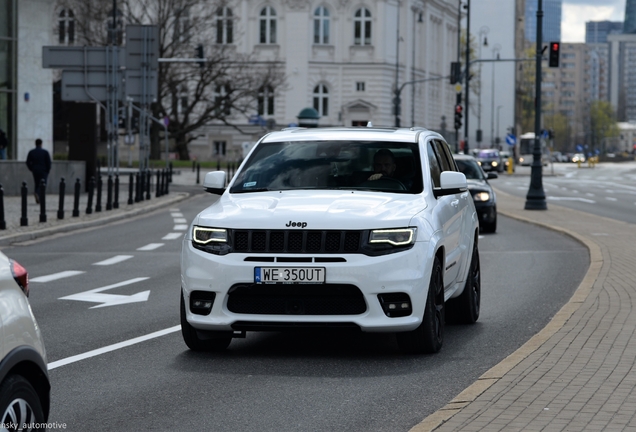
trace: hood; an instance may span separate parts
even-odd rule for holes
[[[362,229],[399,227],[408,226],[412,217],[426,208],[426,201],[421,195],[380,193],[363,191],[348,191],[294,190],[235,194],[224,193],[219,200],[199,214],[195,224],[213,227],[247,229]]]

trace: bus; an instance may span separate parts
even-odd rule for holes
[[[528,132],[521,135],[519,141],[519,155],[518,164],[522,166],[528,166],[532,165],[533,159],[533,154],[535,142],[535,132]],[[550,160],[549,151],[545,138],[540,138],[541,151],[542,157],[542,165],[547,166]]]

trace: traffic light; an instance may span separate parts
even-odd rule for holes
[[[461,81],[460,76],[461,78],[461,64],[458,62],[451,62],[450,84],[455,84]]]
[[[205,58],[204,53],[204,49],[202,44],[199,44],[195,49],[195,57],[201,59],[203,60],[201,61],[200,60],[199,65],[202,69],[205,65],[205,61],[204,63],[203,59]]]
[[[455,106],[455,110],[454,123],[455,129],[460,129],[462,126],[462,121],[463,113],[462,115],[463,108],[460,104]]]
[[[549,67],[559,67],[560,53],[560,43],[558,42],[552,42],[550,43],[549,54]]]

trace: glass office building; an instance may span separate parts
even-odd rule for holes
[[[623,31],[625,34],[629,34],[636,33],[636,0],[626,0],[625,18]]]
[[[542,42],[561,41],[561,35],[562,0],[543,0],[543,19]],[[536,43],[536,37],[537,25],[536,16],[538,4],[538,0],[526,0],[525,19],[525,37],[528,42]]]
[[[16,22],[17,0],[0,0],[0,128],[7,134],[9,145],[7,158],[14,158],[15,128],[15,105],[16,83],[16,59],[17,27]]]
[[[586,28],[585,43],[590,44],[603,43],[607,43],[607,36],[611,34],[619,34],[623,33],[623,22],[603,21],[592,21],[590,22],[586,22]]]

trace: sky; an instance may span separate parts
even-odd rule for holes
[[[561,40],[564,42],[585,42],[585,22],[592,21],[601,21],[605,20],[614,21],[623,21],[624,17],[626,0],[563,0],[561,32]]]

